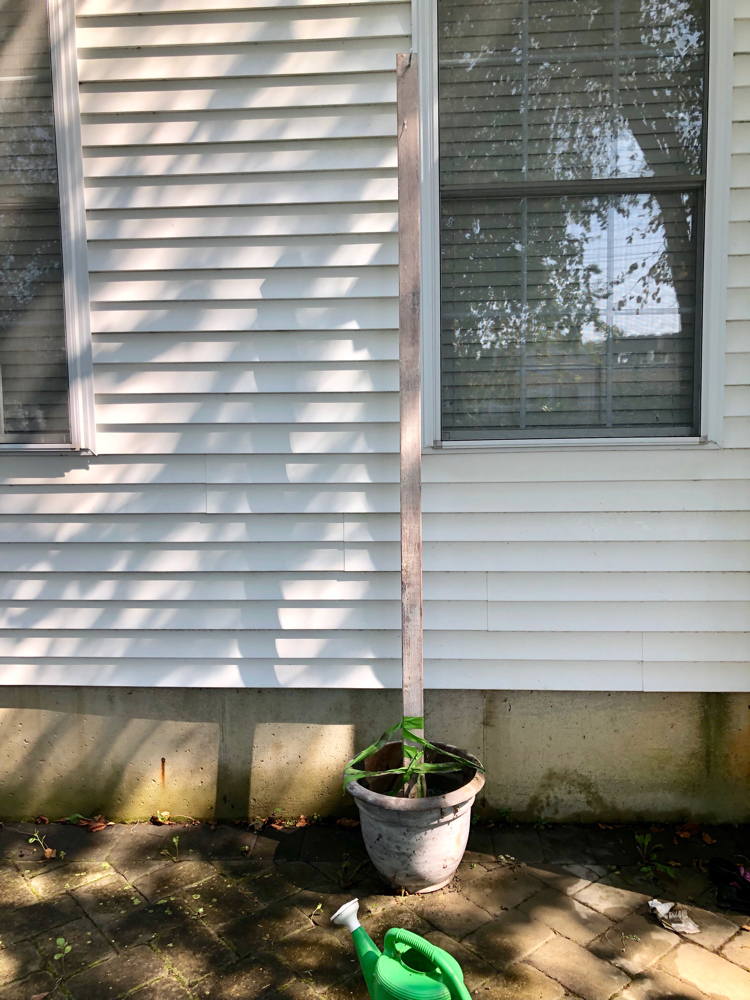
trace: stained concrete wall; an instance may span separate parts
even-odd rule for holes
[[[352,807],[341,795],[340,776],[344,762],[399,717],[398,690],[229,690],[18,687],[0,690],[0,817],[17,819],[41,813],[55,819],[75,811],[127,820],[149,817],[157,808],[197,818],[263,816],[278,808],[285,816],[333,813]],[[693,818],[708,821],[750,821],[750,695],[734,694],[430,691],[426,693],[427,733],[477,752],[488,768],[484,810],[510,809],[519,819],[608,820]]]

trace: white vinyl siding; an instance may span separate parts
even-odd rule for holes
[[[410,49],[410,3],[196,0],[78,0],[78,33],[99,446],[99,457],[11,456],[0,464],[0,678],[5,684],[375,687],[400,683],[395,108],[395,55]],[[611,448],[424,455],[424,559],[426,684],[431,687],[600,690],[742,689],[748,685],[750,580],[750,277],[744,278],[743,254],[750,255],[750,161],[741,148],[749,112],[736,126],[726,375],[726,448]],[[750,3],[738,23],[738,120],[750,93]]]

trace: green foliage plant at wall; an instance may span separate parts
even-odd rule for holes
[[[416,790],[416,797],[426,797],[426,779],[427,774],[455,772],[467,768],[484,772],[483,767],[461,755],[453,754],[442,748],[438,748],[417,733],[424,730],[424,718],[415,716],[404,716],[401,720],[385,731],[377,741],[357,755],[345,768],[343,786],[345,791],[350,782],[366,778],[370,779],[383,776],[395,776],[393,785],[386,795],[402,795],[413,785]],[[402,766],[381,770],[361,770],[357,766],[388,744],[400,729],[402,739],[404,762]],[[426,762],[424,755],[424,750],[432,750],[435,754],[452,759],[436,763]]]

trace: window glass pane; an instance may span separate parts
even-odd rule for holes
[[[439,77],[440,169],[442,185],[530,180],[668,176],[703,173],[703,149],[706,4],[698,0],[439,0]]]
[[[694,424],[696,253],[700,197],[694,192],[662,192],[651,194],[442,201],[442,314],[443,438],[452,440],[516,436],[552,436],[586,430],[608,434],[691,433]]]
[[[50,51],[45,0],[4,0],[0,17],[0,380],[2,388],[2,421],[0,425],[0,443],[36,441],[64,442],[69,440],[67,395],[68,381],[65,348],[58,187],[53,117]]]

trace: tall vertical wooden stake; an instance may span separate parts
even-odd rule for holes
[[[421,529],[421,374],[420,351],[420,184],[417,55],[397,55],[398,214],[399,224],[399,325],[401,571],[402,619],[402,683],[404,716],[423,717],[422,534]]]

